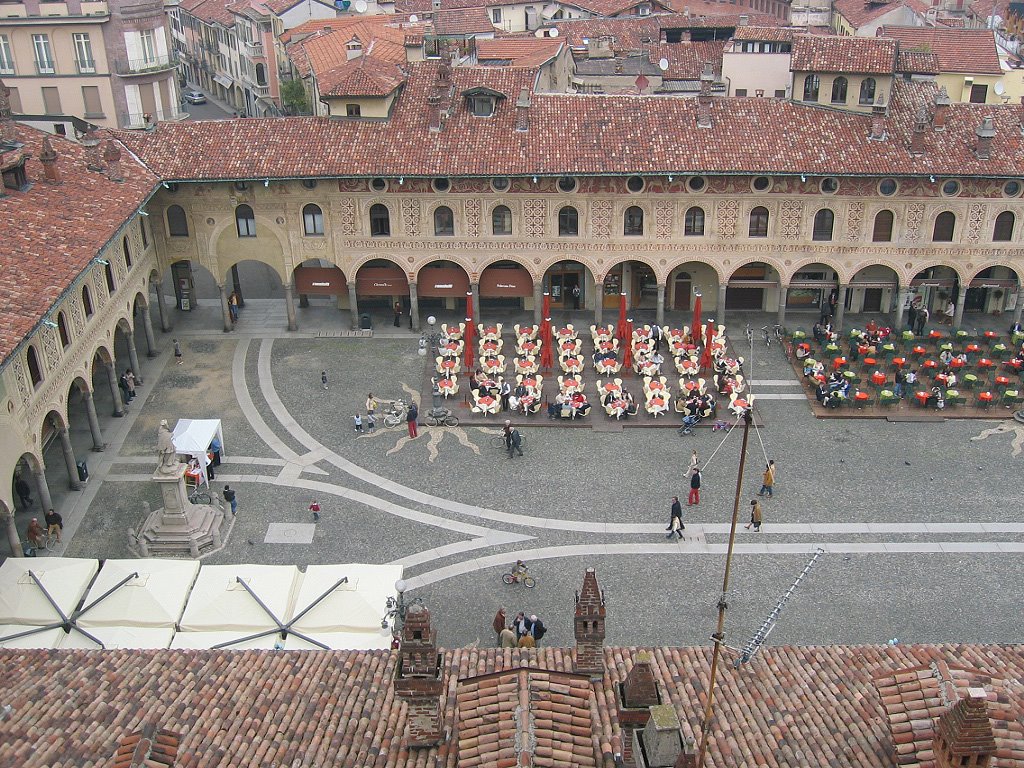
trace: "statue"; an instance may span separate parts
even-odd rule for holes
[[[166,420],[162,420],[158,430],[158,457],[159,461],[158,472],[171,472],[180,464],[175,446],[173,445],[172,433],[169,428]]]

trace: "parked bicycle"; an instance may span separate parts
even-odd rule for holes
[[[210,505],[212,502],[212,497],[209,491],[204,489],[200,486],[196,486],[189,495],[188,499],[192,504],[203,505]]]
[[[437,407],[430,410],[425,417],[425,421],[428,426],[439,426],[454,427],[459,425],[459,419],[454,415],[450,409],[442,407]]]
[[[408,410],[407,404],[403,400],[400,399],[389,402],[383,409],[383,422],[384,426],[389,428],[396,427],[405,421]]]

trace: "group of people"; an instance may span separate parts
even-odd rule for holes
[[[44,535],[55,535],[57,543],[61,542],[63,527],[62,516],[51,507],[44,516],[44,520],[46,525],[45,534],[44,529],[37,518],[33,517],[27,527],[26,535],[26,539],[31,546],[37,549],[43,547],[44,541]]]
[[[128,367],[118,380],[118,386],[122,393],[123,400],[125,405],[131,402],[136,396],[136,377],[132,370]]]
[[[687,506],[697,506],[700,502],[700,492],[703,478],[697,453],[695,449],[691,455],[688,473],[690,488]],[[671,506],[669,523],[666,538],[671,539],[675,537],[682,539],[685,528],[682,506],[678,496],[673,496]],[[776,468],[774,460],[768,460],[762,475],[762,484],[756,496],[772,498],[776,479]],[[763,512],[760,501],[756,498],[750,501],[750,520],[744,527],[748,529],[752,528],[756,532],[760,532],[763,519]]]
[[[560,418],[564,409],[568,407],[570,418],[574,419],[578,416],[586,416],[592,408],[586,397],[581,391],[577,390],[569,394],[560,392],[548,406],[548,414],[549,418]]]
[[[512,425],[511,420],[506,420],[503,427],[503,436],[506,449],[511,460],[517,454],[521,457],[524,455],[522,449],[522,437],[518,429]]]
[[[497,636],[497,647],[502,648],[533,648],[538,646],[541,640],[546,633],[546,627],[536,614],[527,615],[522,611],[518,612],[511,622],[508,622],[505,608],[500,608],[494,618],[492,626]]]

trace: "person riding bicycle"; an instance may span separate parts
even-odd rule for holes
[[[27,528],[26,535],[27,540],[37,549],[43,547],[43,529],[37,518],[32,518]]]
[[[522,560],[518,560],[512,570],[512,575],[518,580],[520,580],[528,574],[528,565]]]

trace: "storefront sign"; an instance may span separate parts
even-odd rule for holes
[[[527,297],[533,295],[533,279],[525,268],[491,268],[484,270],[481,276],[479,291],[481,297]]]
[[[405,272],[396,266],[394,267],[364,267],[358,271],[356,280],[357,288],[357,294],[361,296],[390,296],[409,295],[408,284]]]
[[[347,281],[341,270],[336,267],[297,267],[294,273],[295,292],[301,294],[328,295],[339,295],[347,293]]]
[[[428,297],[464,297],[469,290],[469,278],[465,271],[458,267],[425,267],[419,272],[417,282],[417,291],[419,296]]]

